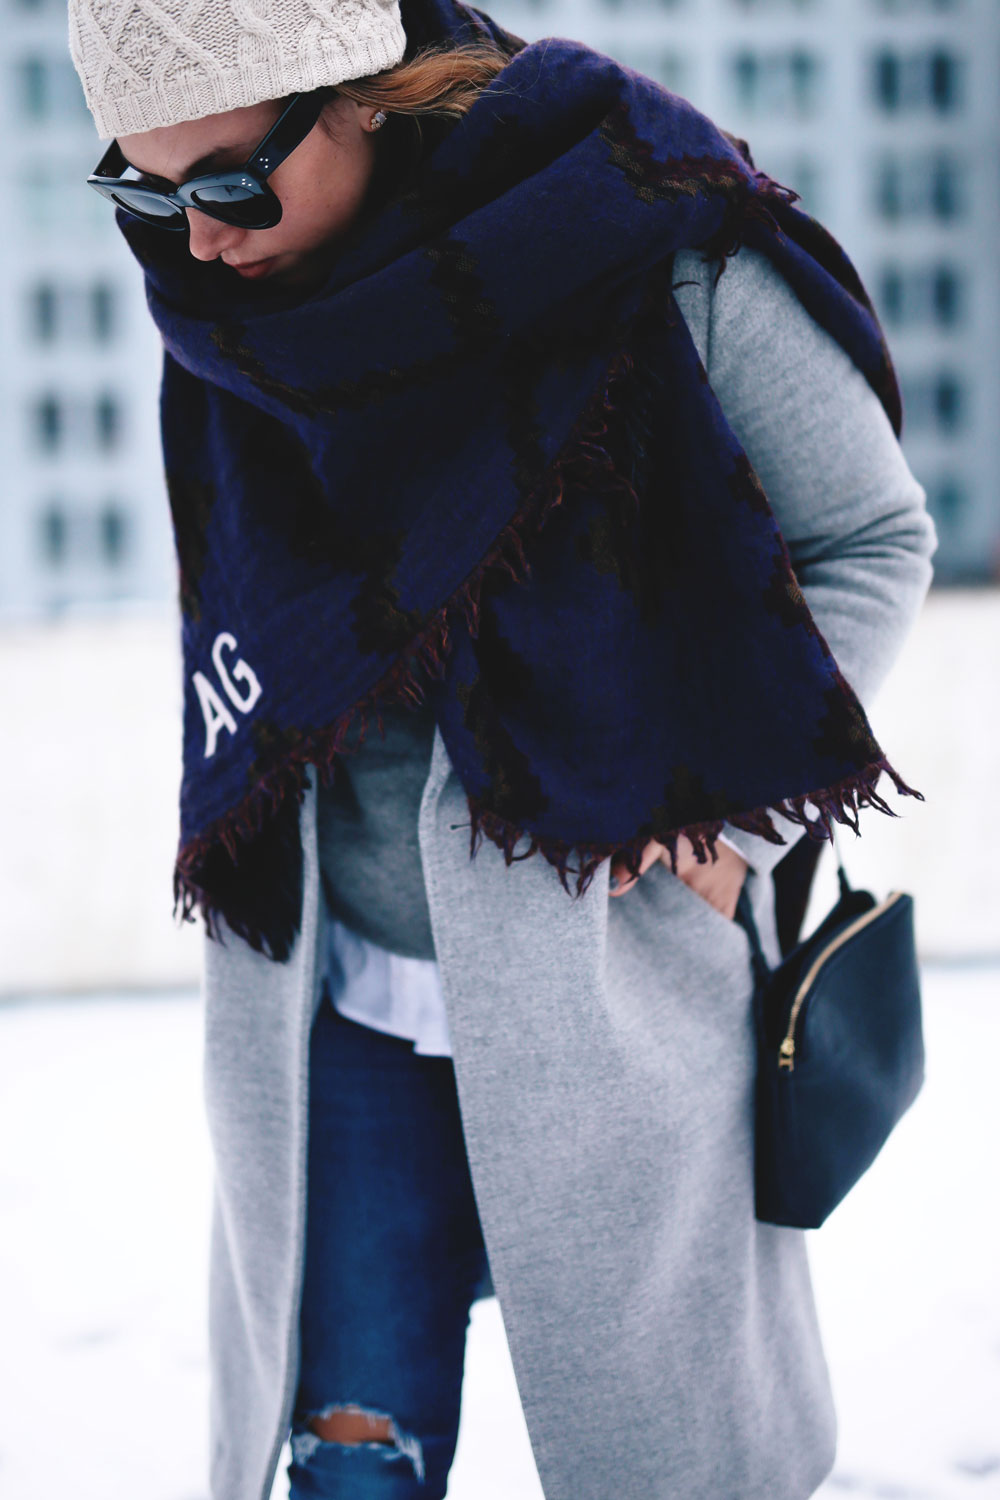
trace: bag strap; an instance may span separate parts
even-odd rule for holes
[[[740,891],[734,917],[747,932],[751,950],[751,959],[757,984],[762,985],[772,972],[761,946],[757,926],[754,918],[746,878]],[[834,849],[836,855],[838,880],[841,899],[853,889],[850,885],[842,860],[836,834],[836,828],[834,824],[831,829]]]
[[[771,971],[761,947],[758,931],[750,903],[747,881],[743,881],[733,918],[744,927],[750,943],[752,964],[757,985],[762,986],[769,976]]]
[[[840,895],[841,899],[853,889],[850,885],[841,859],[839,845],[837,841],[836,830],[836,826],[832,824],[833,842],[837,860],[837,869]]]

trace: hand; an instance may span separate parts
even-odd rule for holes
[[[691,840],[680,834],[677,845],[677,875],[723,915],[732,921],[749,863],[734,849],[719,840],[715,847],[717,858],[713,864],[711,857],[701,865],[697,860]],[[651,839],[644,847],[641,857],[639,875],[643,875],[656,863],[662,861],[670,870],[670,855],[665,845]],[[618,879],[619,885],[608,893],[614,897],[624,895],[633,887],[638,877],[630,877],[623,859],[615,857],[611,864],[610,875]]]

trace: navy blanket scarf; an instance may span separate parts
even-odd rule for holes
[[[119,224],[145,271],[149,304],[163,339],[162,440],[180,576],[185,694],[184,761],[174,910],[220,937],[216,915],[273,960],[287,959],[301,924],[302,854],[297,815],[312,764],[328,785],[337,756],[360,745],[381,702],[429,702],[469,801],[470,858],[486,834],[510,861],[539,852],[582,894],[602,861],[621,851],[633,871],[650,836],[675,851],[681,832],[708,859],[724,820],[783,844],[767,810],[776,808],[821,840],[868,804],[892,813],[875,788],[884,770],[902,794],[920,797],[890,766],[809,612],[763,489],[718,404],[671,292],[673,252],[695,246],[724,260],[744,243],[768,253],[816,321],[834,335],[879,395],[898,435],[902,416],[893,366],[871,303],[853,266],[827,230],[793,205],[797,195],[754,168],[748,149],[679,97],[585,45],[556,37],[528,45],[458,0],[412,0],[402,8],[410,46],[443,36],[489,35],[511,54],[506,67],[363,227],[347,239],[322,289],[308,293],[246,285],[220,263],[195,264],[183,236],[167,236],[119,212]]]

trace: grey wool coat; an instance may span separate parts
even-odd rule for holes
[[[752,1175],[753,1036],[747,935],[661,863],[620,898],[609,898],[607,861],[583,897],[571,898],[541,856],[508,865],[487,840],[470,862],[465,796],[437,729],[419,814],[419,841],[474,1189],[532,1448],[548,1500],[806,1500],[834,1465],[837,1422],[813,1297],[804,1232],[755,1220]],[[676,256],[676,295],[717,394],[769,497],[815,620],[866,709],[897,655],[930,587],[935,527],[878,400],[835,341],[815,324],[763,254],[741,249],[713,289],[714,268],[693,251]],[[305,1208],[309,1033],[323,983],[325,916],[318,874],[315,780],[300,809],[306,893],[301,935],[287,964],[271,963],[230,931],[204,943],[204,1096],[216,1170],[210,1268],[212,1500],[267,1500],[289,1424],[296,1387]],[[778,961],[771,870],[788,849],[727,826],[749,863],[748,886],[768,959]],[[330,1391],[329,1400],[378,1405],[378,1392]],[[803,830],[775,814],[791,843]]]

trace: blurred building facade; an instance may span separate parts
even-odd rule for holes
[[[941,543],[935,557],[935,583],[1000,580],[1000,59],[1000,9],[994,0],[497,0],[485,8],[527,41],[551,34],[577,38],[683,95],[722,126],[748,141],[757,167],[799,192],[803,209],[821,219],[854,261],[880,314],[899,373],[904,402],[903,445],[912,469],[926,489]]]
[[[879,309],[900,374],[905,402],[904,449],[927,494],[940,536],[935,583],[1000,579],[1000,256],[1000,11],[993,0],[496,0],[484,7],[528,41],[550,34],[578,38],[684,95],[724,127],[749,140],[757,166],[801,193],[801,206],[824,221],[854,260]],[[0,247],[0,319],[4,356],[0,370],[0,430],[5,458],[0,484],[0,617],[56,609],[79,602],[169,598],[174,589],[172,554],[157,435],[158,339],[144,306],[140,277],[114,225],[111,207],[83,183],[102,151],[68,57],[65,6],[58,0],[0,0],[3,121],[8,146],[10,211]]]
[[[52,613],[68,606],[140,599],[163,601],[174,590],[172,548],[158,445],[159,340],[145,307],[141,278],[113,221],[113,210],[84,181],[105,149],[96,133],[68,53],[66,8],[62,0],[0,0],[0,113],[6,146],[8,207],[0,243],[0,436],[4,461],[0,473],[0,618]]]

